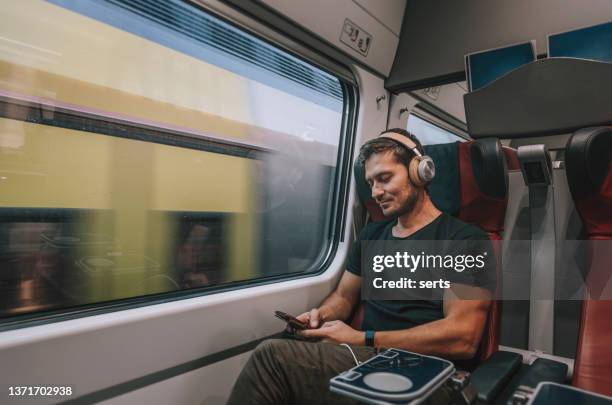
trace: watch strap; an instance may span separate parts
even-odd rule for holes
[[[365,333],[365,342],[366,346],[374,347],[374,341],[375,331],[371,330],[366,330]]]

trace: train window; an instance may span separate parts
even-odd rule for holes
[[[419,139],[423,145],[447,143],[462,141],[460,142],[466,141],[466,139],[455,134],[422,118],[415,114],[411,113],[408,118],[408,123],[407,130],[418,135]]]
[[[42,0],[4,4],[0,36],[0,318],[7,320],[100,305],[104,303],[164,293],[164,297],[184,297],[187,291],[204,292],[237,287],[261,280],[318,271],[332,246],[331,227],[339,191],[335,178],[342,157],[346,115],[355,107],[350,100],[355,89],[336,76],[187,2],[154,0],[97,2],[89,1]]]

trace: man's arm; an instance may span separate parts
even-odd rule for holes
[[[424,354],[435,355],[451,359],[465,359],[472,358],[476,352],[486,323],[490,301],[490,293],[484,289],[471,286],[454,284],[452,288],[445,291],[443,309],[445,318],[412,328],[403,330],[375,332],[375,346],[391,348],[399,348]],[[320,329],[300,331],[305,336],[321,337],[324,341],[364,345],[364,333],[353,329],[339,320],[324,323]],[[468,296],[474,299],[466,300],[458,298],[452,290],[464,297]]]
[[[490,293],[483,289],[471,286],[454,284],[452,289],[445,290],[443,309],[445,318],[405,330],[391,331],[383,331],[375,333],[375,346],[399,348],[424,354],[435,355],[451,359],[469,359],[474,356],[478,348],[487,319],[490,302]],[[459,295],[477,299],[460,299],[453,293],[453,289],[458,290]]]
[[[361,277],[345,271],[336,289],[322,302],[320,306],[297,317],[300,321],[309,322],[312,328],[317,328],[324,322],[336,320],[347,320],[351,315],[354,309],[359,302],[361,285]]]

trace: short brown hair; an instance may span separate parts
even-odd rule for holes
[[[366,142],[362,146],[360,150],[358,159],[361,164],[365,164],[366,160],[370,158],[373,155],[391,151],[398,162],[404,164],[408,169],[411,159],[416,156],[414,152],[402,144],[392,139],[379,136]],[[421,144],[417,137],[406,130],[399,128],[393,128],[395,129],[384,130],[380,135],[387,133],[396,133],[407,137],[417,145],[417,150],[423,155],[425,154]]]

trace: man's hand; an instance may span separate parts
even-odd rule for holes
[[[323,320],[318,309],[314,307],[311,311],[303,313],[295,318],[299,320],[308,324],[311,329],[315,329],[319,327]]]
[[[299,331],[298,333],[303,336],[308,337],[320,338],[323,342],[346,343],[353,345],[365,345],[365,336],[364,332],[358,331],[352,328],[342,321],[336,320],[334,321],[326,322],[317,329],[311,329]]]

